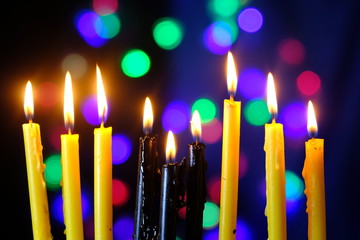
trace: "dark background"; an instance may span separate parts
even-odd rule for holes
[[[218,119],[222,119],[222,100],[227,97],[224,71],[226,56],[210,54],[201,44],[201,32],[210,22],[206,12],[206,1],[120,1],[118,13],[122,22],[121,33],[101,48],[94,48],[86,44],[75,28],[74,18],[81,9],[91,9],[91,1],[56,1],[9,1],[3,4],[0,16],[1,37],[0,54],[1,62],[0,69],[2,108],[1,179],[2,239],[32,239],[32,233],[24,149],[21,126],[26,120],[23,113],[23,97],[26,81],[31,80],[35,86],[43,81],[52,81],[62,89],[64,76],[60,63],[67,54],[75,52],[85,57],[88,62],[88,70],[84,76],[74,82],[74,89],[79,89],[75,98],[75,104],[83,97],[94,90],[90,82],[95,81],[95,63],[101,66],[104,78],[112,87],[107,90],[108,100],[111,104],[111,111],[107,122],[115,131],[127,134],[133,141],[133,152],[126,163],[114,167],[114,176],[120,176],[131,186],[130,199],[126,205],[114,210],[114,217],[123,214],[133,214],[135,199],[138,137],[142,135],[142,108],[145,97],[150,96],[155,106],[154,132],[159,134],[160,146],[164,146],[165,132],[161,125],[160,116],[167,103],[175,99],[183,99],[190,102],[201,96],[212,96],[219,107]],[[232,48],[239,66],[254,65],[265,72],[272,71],[278,76],[276,80],[283,94],[278,94],[279,110],[288,102],[296,98],[295,73],[310,69],[318,74],[322,80],[321,93],[314,98],[318,111],[319,137],[325,138],[325,174],[328,239],[360,239],[359,224],[359,174],[360,160],[358,156],[360,104],[359,98],[360,78],[360,2],[355,1],[262,1],[252,0],[247,5],[260,9],[264,17],[264,24],[257,37],[252,39],[249,34],[242,33]],[[263,143],[264,133],[263,128],[249,125],[242,117],[241,136],[241,151],[245,151],[248,157],[249,171],[240,182],[238,215],[249,224],[253,239],[267,239],[266,219],[264,215],[265,200],[258,192],[258,183],[265,177]],[[92,154],[93,144],[93,126],[89,125],[81,115],[79,108],[75,106],[75,132],[80,134],[80,158],[82,187],[91,194],[93,178]],[[152,41],[151,28],[154,21],[163,16],[178,17],[186,27],[183,43],[173,51],[162,50]],[[152,60],[152,69],[142,80],[131,80],[123,74],[119,66],[119,56],[129,48],[141,48],[148,52]],[[35,105],[35,121],[40,124],[45,157],[57,151],[49,144],[46,133],[55,126],[63,125],[62,99],[56,107],[44,110]],[[302,41],[306,50],[306,59],[297,69],[279,63],[276,51],[278,43],[286,37],[293,37]],[[307,239],[307,216],[305,212],[305,198],[297,213],[288,217],[288,239]],[[286,142],[286,167],[301,176],[304,157],[304,148],[289,148]],[[221,157],[221,142],[207,146],[207,159],[211,164],[208,175],[220,175]],[[54,239],[64,239],[63,226],[52,218],[51,222]],[[186,154],[186,144],[192,140],[189,133],[179,136],[179,156]],[[48,192],[49,201],[53,200],[54,192]],[[236,99],[243,100],[242,95],[238,94]],[[309,99],[300,99],[305,102]]]

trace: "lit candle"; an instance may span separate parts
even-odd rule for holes
[[[158,159],[157,140],[157,135],[151,135],[153,123],[153,115],[152,106],[149,98],[147,97],[145,101],[143,120],[143,130],[145,135],[139,139],[139,147],[138,168],[137,181],[136,204],[135,215],[134,238],[136,240],[155,239],[158,233],[159,215],[160,182],[160,172]]]
[[[95,239],[104,240],[109,240],[113,239],[112,222],[113,215],[112,200],[112,127],[103,127],[107,117],[108,109],[101,73],[99,67],[96,65],[97,85],[97,92],[98,114],[101,124],[100,128],[95,128],[94,133],[94,227]]]
[[[306,157],[302,174],[304,178],[306,187],[305,192],[307,199],[307,207],[306,211],[308,214],[308,240],[326,240],[326,219],[325,196],[324,169],[324,139],[315,138],[317,134],[317,126],[314,108],[312,102],[309,100],[308,107],[308,122],[307,124],[308,132],[311,137],[305,144],[306,150]]]
[[[65,80],[64,103],[64,115],[65,127],[69,134],[61,134],[61,153],[62,175],[62,189],[64,205],[63,209],[64,211],[64,218],[66,239],[71,240],[83,240],[83,228],[82,215],[81,194],[80,175],[79,160],[79,134],[72,134],[72,130],[74,126],[74,110],[72,86],[70,73],[67,71]]]
[[[175,161],[176,149],[175,145],[175,141],[173,133],[169,131],[167,140],[166,151],[166,163],[162,167],[161,189],[160,202],[160,211],[159,234],[159,240],[176,240],[176,228],[178,193],[178,183],[179,165]]]
[[[201,121],[200,116],[197,110],[195,110],[191,122],[191,130],[192,134],[196,141],[188,145],[188,152],[187,165],[188,169],[187,188],[186,211],[186,228],[185,239],[202,239],[203,221],[203,212],[206,200],[206,185],[205,172],[207,168],[207,163],[205,160],[205,144],[199,142],[201,135]]]
[[[265,124],[265,140],[264,149],[266,153],[266,202],[265,215],[267,216],[268,226],[268,240],[282,240],[286,239],[286,210],[285,187],[285,168],[284,145],[283,125],[275,122],[275,117],[277,113],[277,104],[275,88],[273,76],[270,72],[268,75],[267,92],[267,101],[269,112],[273,116],[271,124]]]
[[[219,240],[234,240],[236,236],[237,206],[238,202],[238,181],[240,142],[240,122],[241,102],[237,101],[234,101],[234,96],[236,92],[237,84],[237,75],[234,60],[231,52],[228,53],[227,72],[227,82],[230,99],[224,99],[223,126],[222,157],[221,184],[220,207],[219,232]]]
[[[52,239],[50,224],[49,212],[46,185],[44,178],[45,165],[43,162],[41,137],[39,124],[33,122],[34,108],[32,88],[31,82],[28,80],[26,87],[24,105],[24,109],[26,117],[30,122],[22,125],[23,131],[25,151],[29,193],[30,203],[33,234],[33,238],[39,240],[47,240]]]

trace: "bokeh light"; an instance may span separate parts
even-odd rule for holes
[[[237,220],[236,229],[236,240],[251,240],[253,239],[251,230],[249,226],[244,220],[240,219]]]
[[[219,209],[218,205],[212,202],[206,202],[203,214],[203,228],[208,229],[214,228],[219,222]]]
[[[280,58],[285,62],[289,64],[295,65],[299,64],[304,60],[305,56],[305,49],[302,43],[299,41],[295,39],[284,39],[280,44],[278,50]]]
[[[211,121],[216,117],[217,109],[215,103],[211,100],[206,98],[202,98],[197,100],[193,103],[191,111],[192,113],[196,110],[198,110],[199,113],[201,118],[201,123],[206,123]]]
[[[113,228],[114,235],[114,239],[117,240],[129,240],[133,239],[132,237],[134,229],[134,221],[133,217],[128,216],[124,216],[115,220]]]
[[[214,177],[210,178],[207,184],[208,194],[211,201],[217,204],[220,204],[220,194],[221,184],[221,180],[220,176],[212,176]]]
[[[54,154],[45,159],[45,163],[46,167],[44,172],[44,176],[47,188],[51,190],[55,190],[60,188],[60,182],[62,178],[62,171],[61,158],[60,154]]]
[[[204,235],[204,240],[219,240],[219,230],[218,228],[214,228],[216,229],[212,229],[211,231],[206,231]]]
[[[163,128],[167,131],[173,131],[173,133],[178,133],[182,131],[186,128],[188,127],[190,119],[190,110],[189,106],[185,103],[181,101],[176,100],[169,103],[166,107],[163,113],[162,118],[162,122]]]
[[[266,77],[263,72],[255,68],[247,68],[242,71],[239,76],[238,83],[238,88],[242,96],[243,95],[246,99],[262,98],[265,96],[266,88]]]
[[[304,196],[304,184],[300,177],[292,171],[288,170],[285,171],[286,185],[286,199],[291,201],[295,201],[298,200]]]
[[[113,196],[112,194],[113,201],[113,205],[118,207],[119,206],[123,206],[129,200],[130,196],[129,188],[127,184],[125,182],[118,179],[113,179],[112,183],[112,187],[113,191],[112,190]]]
[[[206,123],[202,124],[202,135],[201,139],[206,143],[208,144],[212,144],[217,142],[221,140],[222,134],[222,124],[217,118],[213,118],[211,121]]]
[[[303,71],[297,78],[297,85],[299,90],[303,95],[307,95],[308,96],[317,93],[321,86],[321,80],[319,76],[315,73],[311,71]]]
[[[61,149],[61,141],[59,136],[62,134],[64,134],[66,131],[65,127],[62,124],[61,126],[53,127],[49,132],[49,139],[52,146],[55,150],[60,151]]]
[[[121,164],[128,160],[132,151],[132,146],[131,142],[127,136],[120,134],[114,134],[112,137],[112,163],[116,165],[119,164]]]
[[[99,117],[98,116],[97,103],[97,99],[96,95],[90,95],[86,97],[85,97],[81,105],[81,110],[84,117],[87,122],[92,125],[100,125]]]
[[[139,49],[133,49],[129,51],[123,56],[123,57],[121,61],[121,69],[123,70],[124,74],[128,76],[133,78],[137,78],[142,76],[144,75],[149,71],[151,63],[149,56],[143,51]]]
[[[60,95],[61,91],[57,85],[55,83],[46,81],[41,83],[37,86],[36,87],[35,97],[36,105],[39,105],[46,108],[55,106],[56,105],[60,102],[61,97]]]
[[[238,10],[240,6],[240,1],[238,0],[210,0],[208,3],[208,7],[210,14],[214,17],[219,17],[217,16],[226,17],[230,17],[234,15]]]
[[[284,130],[285,136],[286,136],[293,139],[301,139],[307,136],[307,127],[306,129],[307,121],[307,109],[304,103],[300,102],[296,102],[288,105],[281,111],[280,110],[279,118],[279,122],[282,122],[284,125]]]
[[[78,31],[82,37],[86,42],[88,44],[93,47],[99,48],[100,47],[107,43],[107,39],[100,37],[96,31],[95,25],[98,20],[100,17],[98,14],[92,11],[84,11],[79,14],[79,15],[76,20],[76,26]]]
[[[242,153],[240,154],[239,171],[239,177],[240,179],[244,177],[248,171],[248,160],[246,156],[244,156],[246,155]]]
[[[261,13],[258,9],[254,8],[247,8],[240,12],[240,13],[238,17],[238,23],[240,28],[245,31],[251,33],[257,32],[262,26],[263,22],[263,17]]]
[[[54,218],[56,220],[61,223],[64,223],[63,204],[63,199],[61,191],[54,199],[51,204],[50,208],[51,214]],[[88,196],[82,193],[81,199],[82,205],[82,216],[83,220],[87,219],[88,218],[90,213],[91,213],[92,208],[89,201]]]
[[[96,13],[100,15],[106,15],[114,13],[117,9],[118,7],[118,0],[93,0],[93,8]]]
[[[78,54],[72,53],[74,54],[70,54],[65,57],[62,62],[62,69],[65,74],[68,70],[70,72],[73,79],[75,79],[81,77],[86,73],[87,69],[87,62],[84,57]]]
[[[96,33],[102,38],[106,39],[110,39],[114,37],[119,33],[121,25],[118,16],[115,14],[109,14],[107,15],[103,15],[96,19],[95,26]]]
[[[292,216],[296,214],[298,211],[299,210],[304,207],[304,205],[302,201],[301,202],[301,198],[300,200],[288,200],[287,198],[286,203],[286,212],[288,216]]]
[[[233,43],[232,30],[231,26],[227,23],[222,21],[218,21],[213,23],[204,31],[203,38],[203,42],[206,48],[211,52],[215,54],[220,55],[227,53],[230,49]]]
[[[160,47],[167,50],[171,50],[175,48],[181,43],[183,36],[183,32],[181,24],[175,19],[171,18],[162,18],[155,22],[153,29],[153,36],[155,41],[158,45]]]
[[[270,120],[271,116],[269,112],[267,107],[267,103],[262,100],[251,100],[245,105],[244,112],[245,119],[251,124],[257,126],[261,126],[263,125]]]

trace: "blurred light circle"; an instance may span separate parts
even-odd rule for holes
[[[292,139],[301,139],[307,136],[307,109],[304,103],[300,102],[293,102],[295,103],[288,104],[279,114],[279,122],[282,122],[284,126],[284,135]]]
[[[257,126],[261,126],[268,122],[269,121],[271,117],[267,107],[267,104],[262,100],[250,100],[245,106],[244,112],[245,118],[250,124]]]
[[[150,59],[147,54],[143,51],[139,49],[132,49],[125,54],[121,61],[121,67],[125,75],[130,76],[128,77],[136,78],[140,77],[144,75],[149,71],[151,62]]]
[[[79,14],[79,15],[76,20],[76,26],[78,31],[82,37],[86,42],[88,44],[93,47],[97,48],[102,46],[107,43],[107,39],[105,39],[101,37],[97,34],[95,26],[96,22],[100,17],[99,15],[92,11],[84,11]]]
[[[234,15],[238,10],[240,6],[240,0],[210,0],[208,3],[208,7],[210,11],[210,12],[213,16],[214,17],[220,16],[223,17],[230,17]]]
[[[133,238],[134,223],[134,219],[132,217],[128,216],[122,216],[121,218],[115,219],[113,228],[114,236],[114,240],[132,240]]]
[[[261,13],[258,9],[254,8],[247,8],[240,12],[240,13],[238,17],[238,23],[240,28],[245,31],[251,33],[257,32],[262,26],[263,22],[263,17]]]
[[[202,98],[197,100],[193,103],[191,112],[193,113],[196,110],[198,110],[201,119],[201,123],[206,123],[212,121],[216,116],[216,114],[217,110],[215,105],[214,102],[209,99],[205,98]]]
[[[297,85],[300,92],[304,95],[305,95],[309,96],[314,94],[317,93],[321,86],[321,81],[319,76],[315,73],[311,71],[304,71],[298,76],[297,81]]]
[[[167,105],[162,116],[162,122],[163,128],[167,131],[173,131],[174,134],[178,133],[182,131],[186,128],[188,127],[190,120],[190,111],[189,106],[185,103],[181,101],[173,101]]]
[[[119,164],[121,164],[128,160],[132,150],[132,146],[130,140],[124,135],[120,134],[116,134],[112,136],[112,163],[116,165]]]
[[[96,13],[100,15],[106,15],[114,13],[117,9],[118,7],[118,0],[93,0],[93,8]]]
[[[211,121],[206,123],[202,124],[202,134],[201,138],[205,143],[212,144],[217,142],[221,140],[222,132],[222,124],[217,118],[213,118]]]
[[[204,31],[203,38],[203,42],[206,48],[211,52],[215,54],[220,55],[227,53],[230,49],[232,45],[232,30],[230,26],[226,23],[221,21],[212,24]]]
[[[129,201],[130,195],[129,188],[126,183],[122,181],[117,179],[113,179],[112,184],[113,193],[112,197],[113,201],[112,201],[114,206],[122,206],[127,203],[128,199]]]
[[[86,73],[87,67],[87,62],[83,56],[73,53],[75,54],[70,54],[65,57],[62,62],[62,69],[64,73],[68,71],[70,72],[72,77],[75,79],[81,77]]]
[[[60,162],[61,157],[60,154],[54,154],[45,159],[45,163],[46,167],[45,166],[44,176],[47,188],[51,190],[55,190],[60,188],[60,184],[62,177],[62,169],[61,160]]]
[[[243,96],[247,98],[247,99],[262,98],[265,96],[266,88],[266,76],[259,70],[255,68],[247,68],[242,71],[239,76],[238,82],[238,86],[239,90]]]
[[[217,226],[219,222],[219,209],[218,205],[212,202],[207,202],[206,201],[205,206],[203,213],[203,228],[207,229],[211,229]]]
[[[35,96],[36,104],[40,105],[47,108],[50,107],[57,105],[60,100],[60,92],[61,92],[57,85],[52,82],[50,82],[46,81],[41,83],[36,87]]]
[[[175,19],[171,18],[162,18],[155,22],[153,29],[153,36],[155,41],[158,45],[160,47],[167,50],[171,50],[175,48],[181,43],[183,36],[183,32],[181,24]]]
[[[304,61],[305,55],[305,49],[302,43],[299,41],[295,39],[286,39],[280,43],[278,51],[279,53],[280,58],[285,62],[289,64],[295,65],[299,64]]]
[[[298,200],[304,196],[304,184],[300,177],[292,171],[288,170],[285,171],[286,185],[286,199],[289,200],[293,201]]]
[[[96,95],[89,95],[91,96],[87,96],[83,101],[81,108],[82,113],[86,121],[92,125],[100,125],[99,117],[98,116],[97,103],[97,99]]]
[[[121,25],[120,22],[119,18],[114,14],[110,14],[108,15],[104,15],[99,17],[95,22],[95,29],[97,34],[101,37],[106,39],[110,39],[113,38],[119,33]]]

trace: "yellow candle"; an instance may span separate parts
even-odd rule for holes
[[[80,175],[79,160],[79,146],[78,142],[79,136],[78,134],[72,134],[71,132],[74,125],[74,109],[72,87],[70,72],[67,72],[65,81],[64,102],[64,117],[66,129],[68,130],[68,134],[61,135],[61,153],[62,175],[62,190],[64,205],[63,209],[64,211],[64,222],[66,227],[65,232],[67,240],[83,240],[83,228],[82,215],[81,194]]]
[[[234,96],[236,92],[237,84],[236,68],[232,54],[228,52],[227,75],[228,90],[230,94],[230,99],[224,99],[223,126],[222,159],[221,184],[220,207],[219,232],[219,240],[234,240],[236,236],[237,204],[238,204],[238,176],[239,162],[240,140],[240,122],[241,102],[237,101],[234,101]]]
[[[25,115],[30,122],[22,125],[23,131],[25,151],[29,193],[31,213],[33,234],[33,238],[37,240],[47,240],[52,239],[50,224],[49,212],[46,185],[44,178],[45,165],[43,162],[41,137],[39,124],[33,123],[32,121],[34,112],[32,88],[30,81],[29,80],[26,86],[24,106]]]
[[[108,240],[113,239],[112,222],[113,218],[112,199],[112,127],[105,128],[104,125],[107,115],[108,108],[102,79],[99,67],[96,67],[97,77],[97,85],[98,107],[98,113],[101,123],[101,127],[94,130],[94,217],[95,239],[100,240]]]
[[[326,240],[326,219],[325,196],[324,171],[324,139],[314,138],[317,132],[317,125],[313,105],[311,101],[308,102],[308,131],[310,135],[314,137],[305,143],[306,151],[306,157],[302,174],[304,178],[306,187],[305,193],[307,197],[307,207],[306,211],[308,214],[308,240]]]
[[[268,108],[271,115],[273,115],[273,119],[271,124],[265,124],[265,140],[264,149],[266,153],[266,204],[265,215],[267,216],[268,226],[268,240],[282,240],[286,239],[286,209],[285,186],[285,168],[284,145],[283,125],[275,122],[275,116],[277,113],[277,105],[274,81],[271,73],[268,74],[267,98]]]

